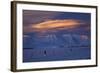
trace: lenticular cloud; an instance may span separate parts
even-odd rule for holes
[[[58,29],[63,28],[61,29],[65,28],[63,29],[67,28],[66,29],[70,28],[74,28],[80,25],[81,24],[82,24],[84,23],[78,20],[71,19],[67,19],[65,20],[51,20],[40,23],[33,25],[32,26],[33,29],[39,30],[43,30],[54,29]]]

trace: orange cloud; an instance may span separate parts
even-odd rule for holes
[[[24,26],[23,31],[26,32],[39,32],[43,33],[50,32],[58,32],[58,30],[62,30],[69,29],[77,28],[79,26],[83,24],[85,24],[85,22],[80,20],[72,19],[65,19],[63,20],[47,20],[43,22],[36,24],[32,24],[28,26]]]
[[[55,29],[65,29],[66,27],[66,29],[70,28],[74,28],[80,25],[81,24],[82,24],[84,23],[78,20],[71,19],[67,19],[65,20],[51,20],[47,21],[37,24],[32,25],[32,28],[36,30],[42,30]]]

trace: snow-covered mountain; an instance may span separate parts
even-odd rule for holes
[[[74,46],[72,47],[86,46],[90,46],[90,37],[88,35],[76,34],[69,34],[71,33],[67,34],[63,33],[65,34],[52,33],[48,33],[50,34],[40,35],[33,36],[27,37],[25,37],[23,42],[24,46],[22,47],[27,48],[45,48],[60,47],[71,47]]]

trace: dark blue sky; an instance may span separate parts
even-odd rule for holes
[[[34,41],[33,37],[34,38],[38,35],[34,35],[38,32],[34,32],[35,29],[32,28],[32,25],[34,25],[44,22],[51,20],[70,20],[68,19],[78,20],[84,22],[84,24],[81,24],[75,28],[71,29],[67,29],[61,30],[58,32],[54,34],[61,35],[63,34],[61,33],[66,34],[73,34],[84,35],[90,37],[90,32],[91,18],[91,14],[89,13],[84,13],[70,12],[62,12],[48,11],[43,11],[29,10],[23,10],[23,29],[24,27],[23,32],[23,39],[24,45],[23,43],[24,48],[32,47],[34,45],[32,44]]]
[[[44,21],[49,20],[62,19],[73,19],[82,20],[90,24],[91,16],[91,14],[89,13],[81,13],[77,12],[79,13],[75,12],[58,12],[54,11],[56,12],[52,11],[43,11],[29,10],[23,10],[23,22],[24,26],[27,25],[39,23]]]

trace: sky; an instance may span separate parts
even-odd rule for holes
[[[51,34],[62,35],[62,33],[65,34],[76,34],[81,35],[80,37],[85,39],[90,38],[90,34],[91,34],[90,32],[91,28],[90,30],[91,18],[91,14],[89,13],[69,12],[64,12],[48,11],[44,11],[28,10],[23,10],[23,42],[26,43],[22,45],[25,47],[25,48],[29,46],[33,46],[29,44],[29,42],[32,43],[33,38],[36,36],[48,36],[49,33],[49,35]]]

